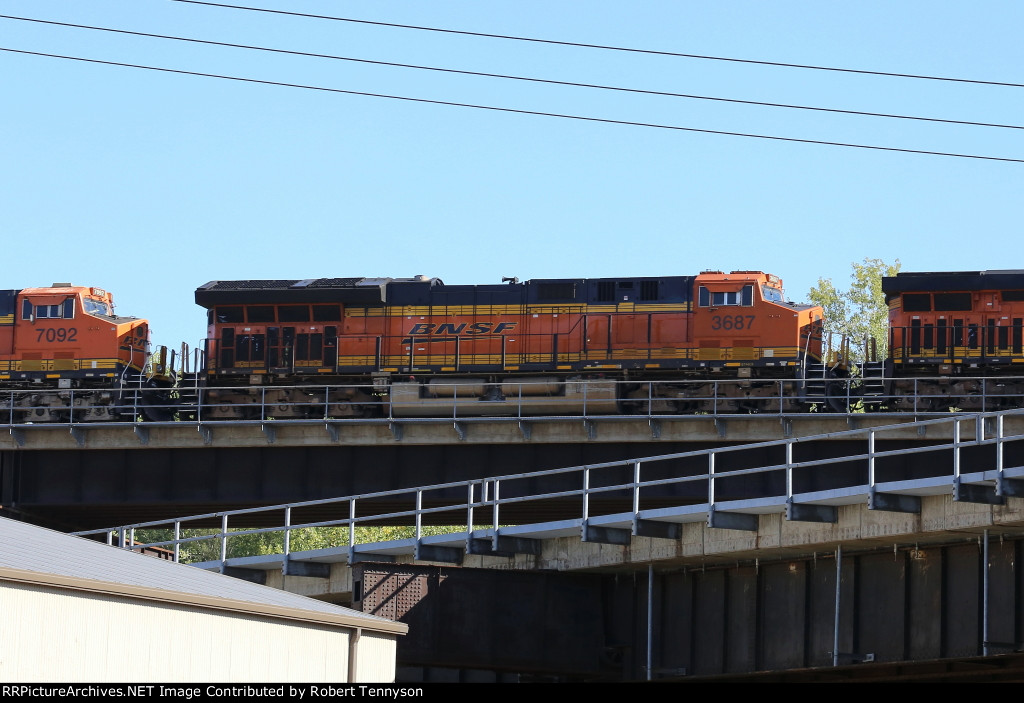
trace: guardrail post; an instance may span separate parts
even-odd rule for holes
[[[348,537],[349,559],[349,567],[355,562],[355,539],[356,517],[356,500],[354,497],[349,500],[350,505],[349,514],[349,533]]]
[[[227,513],[222,516],[222,522],[220,540],[221,541],[220,548],[220,570],[223,574],[225,569],[227,539],[228,519]]]
[[[641,462],[636,460],[633,465],[634,469],[633,476],[633,505],[634,521],[636,518],[640,509],[640,472]]]
[[[709,511],[713,511],[715,503],[714,481],[715,465],[715,455],[714,451],[709,451],[708,456],[708,501]]]
[[[283,533],[283,553],[286,564],[290,551],[290,536],[291,514],[291,506],[285,506],[285,519]]]
[[[589,517],[589,491],[590,469],[584,465],[583,472],[583,498],[582,515],[584,523],[585,524]]]
[[[953,469],[954,499],[959,499],[960,479],[960,420],[958,416],[953,419]]]
[[[418,549],[418,544],[422,536],[422,498],[423,490],[417,490],[415,504],[416,504],[415,513],[415,531],[414,536],[417,542],[417,547]]]
[[[492,515],[492,525],[494,532],[494,538],[495,548],[497,545],[497,532],[499,524],[500,490],[500,482],[496,479],[493,483],[493,496],[491,500],[493,506]]]
[[[174,563],[180,563],[180,548],[181,528],[180,521],[175,521],[174,526],[174,535],[173,558]]]

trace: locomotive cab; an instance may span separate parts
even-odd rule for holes
[[[143,382],[142,373],[148,360],[149,330],[147,320],[115,315],[112,295],[104,289],[59,283],[50,287],[0,291],[0,381],[14,391],[4,406],[14,409],[16,419],[34,422],[114,420],[127,412],[125,389]]]
[[[4,362],[6,378],[60,386],[65,388],[105,385],[128,369],[138,372],[144,368],[148,351],[148,325],[146,320],[114,315],[112,295],[104,289],[57,284],[47,288],[28,288],[13,292],[12,308],[0,336],[0,358]]]
[[[793,304],[784,301],[782,283],[779,277],[758,271],[734,271],[728,274],[716,271],[705,271],[696,277],[694,317],[693,321],[695,356],[702,366],[721,369],[736,369],[739,377],[792,375],[782,370],[788,367],[819,362],[821,358],[821,323],[823,312],[819,306]]]

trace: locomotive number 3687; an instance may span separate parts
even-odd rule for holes
[[[753,327],[755,315],[727,315],[723,316],[719,315],[712,316],[712,330],[738,330],[749,329]]]

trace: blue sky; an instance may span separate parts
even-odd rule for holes
[[[65,281],[112,290],[120,313],[150,318],[156,344],[197,343],[205,334],[204,312],[193,303],[194,288],[213,279],[431,275],[453,284],[498,283],[503,275],[530,278],[693,274],[706,269],[759,269],[782,276],[789,298],[802,300],[820,276],[846,287],[852,262],[868,257],[902,261],[904,270],[1023,269],[1019,229],[1024,164],[824,146],[499,112],[222,80],[0,51],[0,228],[3,244],[3,289]],[[359,2],[238,0],[238,4],[364,20],[734,58],[1024,84],[1024,2],[1008,1],[720,2]],[[658,91],[1024,126],[1024,88],[862,75],[549,45],[263,13],[159,0],[0,0],[0,14],[321,54]],[[260,52],[0,19],[0,45],[4,48],[372,93],[684,127],[1024,160],[1024,131],[845,115],[520,82]]]

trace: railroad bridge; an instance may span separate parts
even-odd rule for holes
[[[740,678],[839,680],[1021,680],[1024,633],[1024,501],[1024,414],[1009,412],[928,417],[868,415],[514,418],[10,426],[0,445],[0,493],[5,510],[70,530],[125,525],[122,538],[148,520],[172,526],[214,526],[222,557],[197,565],[405,619],[415,626],[400,656],[405,678],[610,680]],[[283,538],[279,555],[227,557],[231,528],[282,529],[282,536],[323,521],[338,525],[401,523],[415,526],[413,537],[377,543],[348,543],[300,553]],[[465,525],[440,534],[426,534],[428,524]]]

